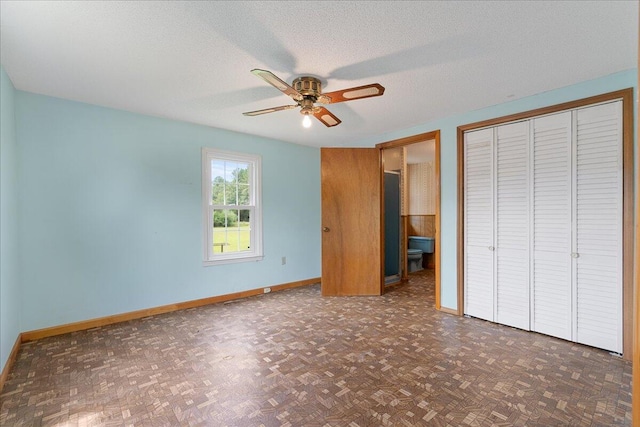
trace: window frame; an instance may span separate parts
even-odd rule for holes
[[[202,192],[203,256],[203,266],[208,266],[253,261],[261,261],[264,257],[263,250],[262,227],[261,170],[261,155],[229,151],[206,147],[202,147],[201,153],[202,161]],[[213,205],[212,196],[212,176],[211,172],[213,160],[221,160],[227,162],[237,162],[249,164],[249,205],[224,205],[233,210],[250,210],[250,250],[246,251],[223,253],[213,253],[213,212],[214,206],[219,208],[219,205]]]

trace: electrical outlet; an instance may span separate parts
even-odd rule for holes
[[[267,287],[263,289],[263,291],[266,295],[266,293],[270,293],[271,292],[271,288],[269,287]]]
[[[286,259],[287,258],[283,256],[281,261],[282,265],[285,265],[287,261]]]

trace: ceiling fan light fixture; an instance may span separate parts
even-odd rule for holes
[[[253,116],[300,107],[300,112],[303,116],[303,127],[310,128],[312,119],[308,116],[312,115],[327,127],[333,127],[340,124],[341,120],[324,107],[315,105],[316,102],[323,104],[330,104],[383,95],[386,88],[377,83],[335,91],[322,94],[322,83],[318,78],[310,76],[301,76],[293,80],[292,87],[269,71],[253,68],[252,73],[293,99],[298,104],[276,107],[242,113],[247,116]]]
[[[310,117],[313,113],[313,105],[312,101],[310,104],[305,104],[306,99],[301,103],[302,107],[300,111],[300,112],[304,117],[302,123],[303,127],[306,128],[310,128],[312,124],[311,118]]]

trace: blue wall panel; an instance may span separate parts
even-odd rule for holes
[[[30,330],[179,302],[316,277],[320,276],[320,174],[318,149],[202,126],[156,118],[18,91],[16,95],[16,113],[21,165],[20,191],[22,195],[20,232],[22,285],[22,330]],[[265,257],[263,261],[202,267],[201,150],[203,146],[262,155],[263,174],[263,217]],[[287,256],[287,265],[281,265],[281,256]]]

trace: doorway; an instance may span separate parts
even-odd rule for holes
[[[434,241],[434,253],[425,256],[426,260],[422,267],[433,268],[435,272],[435,292],[436,308],[441,310],[440,297],[440,131],[435,131],[378,144],[376,147],[381,150],[385,184],[383,191],[387,191],[387,171],[399,172],[400,182],[400,237],[398,247],[393,244],[399,252],[391,253],[393,249],[388,247],[388,235],[385,231],[385,267],[387,256],[396,259],[399,254],[400,261],[400,280],[407,280],[409,271],[407,259],[408,239],[409,235],[416,235],[424,237],[432,237]],[[410,184],[414,193],[414,211],[411,210],[409,192]],[[387,212],[386,205],[383,214],[385,229],[388,215],[396,215],[394,211]],[[389,283],[390,278],[385,270],[386,283]],[[409,165],[413,165],[411,169],[411,177],[414,183],[410,183],[410,170]]]
[[[434,248],[435,303],[436,309],[441,310],[440,297],[440,130],[379,144],[374,148],[321,148],[322,259],[322,296],[366,295],[381,295],[385,292],[384,267],[384,192],[383,181],[385,166],[382,156],[384,149],[403,146],[430,140],[435,141],[434,182],[435,213]],[[406,215],[401,217],[400,246],[400,262],[401,280],[407,279],[407,263],[406,250],[408,239],[408,224]]]

